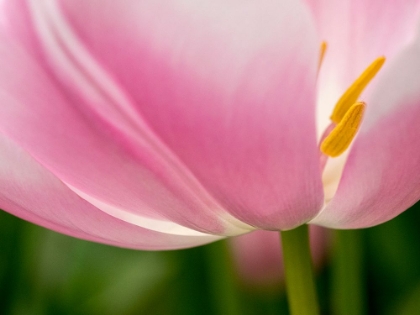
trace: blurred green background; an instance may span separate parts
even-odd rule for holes
[[[61,235],[30,224],[0,211],[0,314],[26,315],[37,314],[87,314],[92,315],[123,314],[183,314],[222,314],[219,308],[218,293],[225,280],[217,274],[217,260],[226,258],[217,252],[225,245],[221,242],[187,250],[157,252],[135,251],[86,242]],[[404,315],[420,314],[420,205],[418,204],[387,224],[359,231],[361,236],[360,248],[363,252],[363,270],[368,308],[366,314]],[[233,277],[242,314],[287,314],[287,305],[282,286],[274,290],[255,288],[243,285],[240,279]],[[317,279],[323,314],[330,314],[331,278],[331,263],[333,256],[331,252]]]

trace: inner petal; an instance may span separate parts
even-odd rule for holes
[[[361,124],[366,103],[360,102],[356,102],[364,90],[380,70],[385,61],[385,57],[379,57],[372,62],[345,92],[338,100],[333,110],[331,117],[331,122],[326,129],[320,139],[321,161],[321,168],[324,170],[323,175],[324,192],[326,201],[330,200],[335,193],[347,158],[347,154],[343,154],[351,144]],[[325,50],[321,50],[321,56],[324,58]],[[332,156],[334,159],[327,158]]]

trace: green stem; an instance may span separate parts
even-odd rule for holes
[[[314,278],[309,244],[308,225],[303,225],[295,229],[281,232],[281,239],[282,241],[287,293],[290,312],[293,315],[318,315],[320,314],[316,291]]]
[[[215,308],[214,314],[235,315],[239,315],[243,314],[240,307],[241,304],[237,284],[237,280],[235,276],[235,272],[230,249],[226,240],[222,240],[207,246],[209,264],[210,286],[213,299],[213,304]]]
[[[335,230],[335,239],[332,275],[332,304],[333,314],[340,315],[350,314],[355,315],[362,315],[366,314],[365,309],[366,305],[365,296],[365,284],[363,280],[363,261],[362,230]]]

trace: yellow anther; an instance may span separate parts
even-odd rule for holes
[[[330,118],[334,122],[337,124],[341,121],[349,109],[358,99],[360,95],[365,88],[374,77],[381,68],[385,61],[385,57],[379,57],[367,68],[347,90],[342,96],[337,103]]]
[[[327,47],[327,42],[323,41],[321,44],[320,49],[320,54],[319,59],[318,68],[320,68],[324,59],[326,53]]]
[[[323,153],[331,157],[336,157],[343,153],[350,145],[356,134],[360,126],[365,108],[365,103],[361,102],[357,102],[351,106],[340,122],[323,141],[320,148]]]

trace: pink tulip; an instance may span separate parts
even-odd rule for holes
[[[420,38],[415,26],[419,19],[420,1],[346,0],[341,1],[215,0],[13,0],[1,2],[0,33],[0,144],[2,152],[0,170],[0,207],[17,216],[48,228],[80,238],[131,248],[160,249],[190,247],[256,229],[277,230],[290,229],[308,222],[335,228],[359,228],[379,224],[396,216],[420,198]],[[328,118],[336,101],[371,62],[381,56],[386,56],[387,61],[360,98],[368,105],[361,127],[349,150],[337,158],[329,158],[324,170],[320,165],[326,158],[318,149],[321,135],[330,123]],[[322,41],[328,42],[328,49],[318,75],[319,48]]]
[[[258,230],[245,235],[240,236],[230,239],[230,245],[233,252],[233,256],[238,275],[243,282],[253,287],[268,288],[273,286],[277,286],[283,283],[285,278],[284,271],[283,259],[279,234],[275,232]],[[320,268],[325,258],[328,249],[327,230],[316,226],[310,226],[310,242],[315,269]]]

